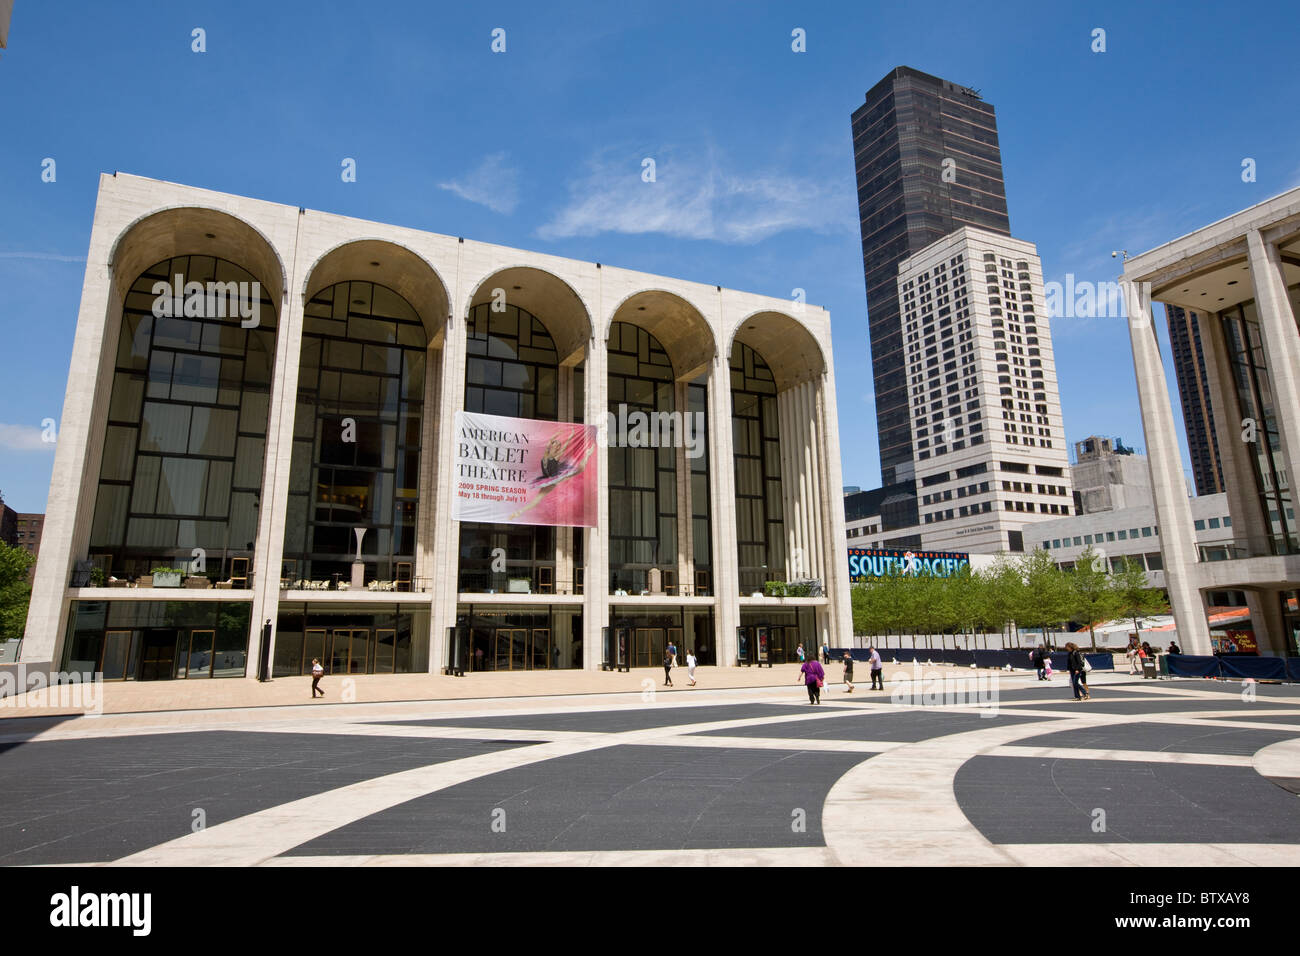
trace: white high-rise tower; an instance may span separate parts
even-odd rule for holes
[[[1022,528],[1036,521],[1073,513],[1073,495],[1040,262],[1032,243],[965,226],[899,263],[898,282],[922,540],[926,549],[986,552],[1025,550]]]

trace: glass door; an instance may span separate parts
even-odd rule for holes
[[[180,679],[195,678],[211,678],[214,658],[215,630],[192,630],[187,637],[182,635],[176,661],[175,677]]]
[[[133,635],[132,631],[110,631],[106,632],[99,669],[103,673],[103,680],[125,680],[127,664],[131,657],[130,653]]]
[[[638,628],[635,633],[635,666],[657,667],[662,666],[666,646],[665,639],[665,630],[661,628]]]
[[[349,632],[350,640],[350,658],[349,673],[356,674],[364,674],[369,673],[370,643],[370,633],[368,629],[353,629]]]
[[[396,631],[392,629],[380,629],[376,631],[374,654],[374,673],[394,673],[396,639]]]
[[[531,650],[529,666],[533,669],[550,669],[553,664],[551,634],[549,629],[535,629],[531,633]]]
[[[525,669],[527,657],[528,631],[522,628],[498,628],[495,634],[493,665],[495,670]]]
[[[345,674],[349,673],[350,649],[350,631],[346,629],[334,629],[330,636],[331,640],[329,660],[325,662],[330,674]]]
[[[177,629],[150,629],[143,632],[140,671],[140,680],[167,679],[173,677],[173,664],[176,657],[180,638]]]
[[[322,628],[313,628],[305,630],[301,674],[308,674],[312,672],[312,659],[319,660],[328,670],[330,663],[326,651],[326,630]]]

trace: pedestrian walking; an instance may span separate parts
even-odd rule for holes
[[[829,666],[829,648],[827,643],[823,642],[821,649],[821,661],[824,666]]]
[[[697,659],[693,651],[688,650],[686,658],[689,686],[696,686],[695,670],[697,665]]]
[[[673,667],[678,666],[677,656],[678,651],[674,642],[670,641],[667,647],[667,653],[671,656]]]
[[[803,662],[800,669],[801,676],[805,683],[809,698],[810,704],[820,704],[820,693],[825,677],[825,672],[819,661],[812,660]]]
[[[869,663],[871,679],[871,690],[884,690],[883,681],[883,663],[877,649],[873,646],[869,648]]]
[[[665,686],[673,686],[671,678],[671,670],[674,664],[673,655],[666,650],[663,659],[663,665],[665,672]]]
[[[1068,653],[1068,668],[1075,701],[1090,699],[1087,683],[1087,673],[1091,668],[1079,647],[1074,642],[1070,642],[1065,645]]]
[[[844,667],[843,680],[846,686],[846,693],[850,693],[854,690],[853,677],[853,672],[854,662],[849,651],[845,650],[843,657],[843,665]]]
[[[1044,645],[1040,644],[1031,655],[1031,660],[1037,672],[1038,680],[1042,681],[1049,680],[1044,671],[1050,664],[1050,655],[1048,654]]]
[[[798,660],[801,664],[806,662],[806,653],[802,643],[799,643],[796,649],[796,653]]]
[[[324,697],[325,695],[324,691],[319,688],[319,682],[325,673],[321,662],[317,659],[312,659],[312,699],[314,700],[317,696]]]
[[[1140,650],[1135,643],[1131,643],[1126,650],[1125,655],[1129,664],[1129,675],[1136,675],[1140,673],[1140,669],[1139,658]]]

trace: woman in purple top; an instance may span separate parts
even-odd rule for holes
[[[800,669],[808,693],[810,704],[820,704],[820,691],[825,675],[824,669],[819,661],[815,660],[805,660]]]

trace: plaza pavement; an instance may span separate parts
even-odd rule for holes
[[[663,667],[633,669],[629,672],[570,670],[479,672],[460,677],[432,674],[326,676],[320,684],[326,695],[316,706],[380,702],[482,699],[572,695],[641,693],[650,685],[668,694],[685,694],[708,690],[792,686],[799,676],[798,664],[781,664],[770,667],[697,667],[698,688],[688,687],[685,666],[673,669],[674,688],[663,688]],[[165,712],[204,709],[311,705],[310,676],[277,678],[265,683],[240,678],[158,681],[114,681],[102,683],[104,713]],[[0,698],[0,718],[81,713],[80,707],[62,706],[31,694]],[[953,677],[967,677],[976,670],[938,665],[925,669]],[[884,665],[885,679],[913,670],[909,662]],[[870,686],[869,672],[862,661],[857,663],[854,675],[860,685]],[[840,682],[843,667],[835,662],[827,670],[832,683]]]
[[[790,680],[773,685],[642,692],[639,674],[605,675],[625,682],[615,691],[528,697],[276,705],[19,719],[0,722],[0,768],[7,796],[0,803],[0,863],[11,865],[876,865],[1297,865],[1300,856],[1300,687],[1208,681],[1150,681],[1093,672],[1093,700],[1076,704],[1062,678],[1047,687],[1030,677],[927,667],[916,682],[893,681],[889,693],[847,692],[831,678],[821,707],[810,707],[791,666],[762,674]],[[758,673],[746,668],[734,676],[756,681]]]

